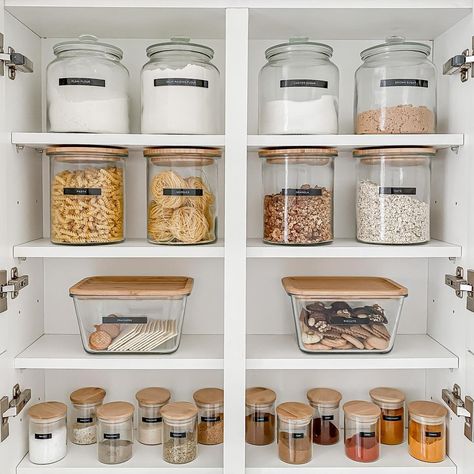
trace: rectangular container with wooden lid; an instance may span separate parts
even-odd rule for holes
[[[384,353],[389,352],[393,347],[404,300],[408,293],[407,289],[392,280],[379,277],[351,276],[294,276],[282,278],[283,286],[291,298],[299,347],[302,351],[312,353],[326,353],[369,352]]]
[[[80,281],[68,291],[73,299],[84,349],[91,353],[142,353],[165,354],[175,352],[179,347],[187,297],[191,294],[194,279],[188,277],[174,276],[93,276]]]

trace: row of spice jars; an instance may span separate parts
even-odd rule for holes
[[[129,150],[122,148],[76,147],[64,146],[47,148],[46,153],[50,158],[51,216],[51,242],[58,244],[83,245],[117,243],[125,240],[125,161]],[[218,148],[150,148],[143,151],[147,161],[147,187],[148,191],[147,218],[148,239],[151,243],[184,245],[215,242],[217,233],[217,159],[222,155]]]

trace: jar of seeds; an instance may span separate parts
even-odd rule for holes
[[[193,397],[199,411],[198,424],[198,443],[206,445],[215,445],[223,443],[224,433],[224,393],[222,389],[216,388],[205,388],[195,392]]]
[[[138,442],[147,445],[158,445],[162,443],[162,432],[163,426],[162,422],[161,409],[168,402],[171,397],[170,393],[167,389],[156,387],[151,387],[140,390],[136,395],[139,406],[138,435]]]

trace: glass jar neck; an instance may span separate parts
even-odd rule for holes
[[[206,55],[195,51],[179,50],[174,51],[161,51],[151,54],[149,58],[150,61],[157,62],[163,61],[164,62],[168,61],[173,62],[185,62],[210,63],[210,58]]]
[[[175,420],[163,417],[163,421],[169,426],[172,428],[177,428],[184,427],[191,424],[197,419],[193,416],[193,417],[183,420]]]
[[[258,412],[265,411],[269,411],[273,410],[274,403],[270,403],[272,404],[262,405],[250,405],[248,404],[246,405],[248,409],[253,410]]]
[[[308,60],[315,59],[323,61],[330,61],[330,57],[326,54],[316,51],[304,50],[302,51],[286,51],[275,54],[268,58],[267,59],[269,63],[275,63],[273,62],[296,60],[303,61]]]
[[[317,409],[338,409],[339,407],[339,403],[335,403],[331,404],[327,403],[324,403],[309,401],[310,406]]]
[[[374,53],[362,60],[366,63],[375,62],[379,62],[383,60],[389,61],[394,60],[399,61],[404,59],[413,60],[427,60],[427,55],[422,52],[414,50],[398,50],[394,51],[382,51]]]
[[[420,424],[427,425],[441,425],[445,423],[445,418],[428,418],[421,416],[410,414],[410,420],[414,421]]]
[[[144,404],[139,402],[139,407],[143,409],[160,409],[167,403],[145,404]]]
[[[404,402],[391,402],[393,403],[387,402],[383,402],[375,400],[371,400],[382,409],[393,410],[400,409],[404,407]]]
[[[73,407],[78,410],[91,410],[96,408],[102,404],[102,402],[97,402],[99,403],[91,404],[84,404],[72,403]]]
[[[73,50],[63,51],[56,54],[58,59],[69,58],[75,58],[79,57],[92,58],[105,59],[117,62],[119,62],[119,58],[117,56],[104,52],[99,51],[87,50],[75,49],[77,50]]]

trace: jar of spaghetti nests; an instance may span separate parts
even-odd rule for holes
[[[217,231],[217,204],[216,200],[217,186],[217,164],[216,159],[221,156],[221,150],[214,148],[151,148],[143,150],[148,162],[148,211],[147,230],[148,240],[152,243],[178,245],[210,243],[216,241]]]
[[[124,241],[124,163],[129,151],[122,148],[61,146],[48,148],[45,153],[50,157],[51,209],[51,242],[58,244],[82,245],[116,243]]]

